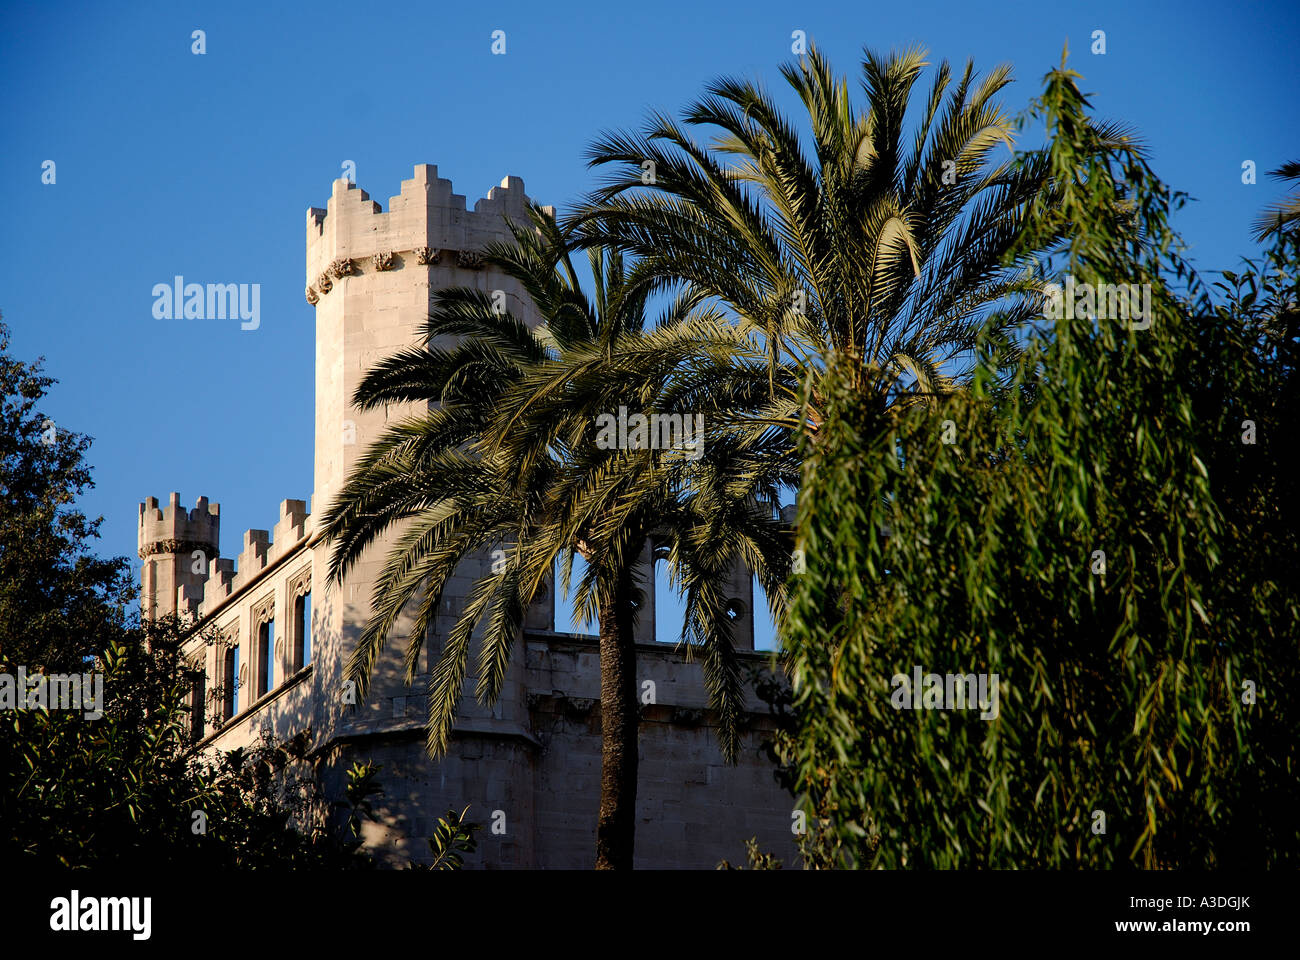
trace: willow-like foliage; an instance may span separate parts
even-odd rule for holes
[[[1294,234],[1216,301],[1183,262],[1168,217],[1181,200],[1161,184],[1141,158],[1098,135],[1074,74],[1063,66],[1049,75],[1035,112],[1047,122],[1048,144],[1034,160],[1052,180],[1054,201],[1033,206],[1026,245],[1067,234],[1056,268],[1079,284],[1135,284],[1151,292],[1150,325],[1118,319],[1100,306],[1027,326],[1019,367],[1008,385],[993,377],[993,361],[977,363],[971,387],[934,405],[884,413],[855,390],[848,357],[829,365],[828,415],[807,466],[798,523],[809,571],[796,579],[788,637],[798,730],[786,745],[825,865],[904,867],[1212,867],[1293,863],[1300,854],[1300,830],[1289,813],[1300,799],[1300,712],[1291,691],[1300,680],[1300,532],[1297,482],[1287,449],[1298,409],[1300,241]],[[918,668],[925,674],[997,677],[997,702],[966,710],[944,690],[915,709],[899,678]]]

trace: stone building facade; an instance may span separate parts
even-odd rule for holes
[[[531,607],[500,701],[489,709],[464,696],[448,755],[435,763],[424,752],[425,681],[458,606],[488,559],[476,560],[450,586],[414,686],[403,683],[401,657],[407,625],[400,622],[363,702],[350,703],[343,667],[370,613],[371,588],[391,541],[376,544],[341,587],[327,587],[328,552],[314,517],[335,498],[351,466],[390,420],[411,414],[410,408],[359,412],[349,402],[361,378],[376,361],[414,343],[438,288],[461,285],[504,291],[511,310],[530,317],[530,306],[514,282],[485,267],[475,253],[493,239],[511,239],[504,219],[526,220],[523,181],[509,176],[470,209],[431,165],[419,165],[385,211],[348,180],[335,180],[327,208],[307,211],[306,294],[315,311],[314,489],[310,501],[283,500],[273,530],[246,530],[238,558],[219,557],[219,507],[202,497],[188,510],[174,492],[165,506],[151,497],[138,508],[143,613],[201,618],[222,635],[215,646],[192,640],[188,651],[206,678],[196,691],[195,734],[206,748],[229,750],[266,736],[284,740],[306,732],[328,796],[341,797],[348,766],[369,759],[381,763],[380,823],[367,825],[366,841],[376,855],[391,863],[428,859],[427,838],[445,811],[470,805],[469,819],[485,825],[469,867],[586,868],[594,862],[601,757],[598,652],[595,638],[556,631],[551,592]],[[638,689],[653,680],[654,703],[642,707],[636,858],[639,867],[712,868],[722,858],[743,862],[745,840],[756,835],[762,847],[793,863],[792,798],[777,783],[760,744],[771,728],[766,706],[753,697],[739,765],[722,763],[700,668],[669,644],[656,643],[649,543],[640,570],[647,601],[638,628]],[[753,594],[747,570],[733,580],[739,642],[753,649]],[[766,654],[742,654],[756,673],[767,669]]]

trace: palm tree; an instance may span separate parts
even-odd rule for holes
[[[324,521],[334,545],[330,577],[337,584],[380,535],[401,528],[374,591],[374,612],[349,661],[348,672],[364,694],[382,647],[403,609],[415,608],[405,654],[406,682],[413,683],[422,648],[448,580],[464,561],[494,546],[501,551],[491,573],[477,579],[429,678],[428,751],[435,758],[445,753],[466,675],[473,631],[481,624],[476,696],[484,704],[497,700],[525,612],[559,562],[567,589],[575,554],[588,564],[577,594],[578,613],[598,616],[601,675],[602,769],[596,867],[631,868],[634,845],[638,715],[633,628],[641,598],[632,573],[643,544],[653,534],[687,596],[688,640],[702,655],[712,702],[720,714],[723,752],[734,758],[742,700],[720,583],[728,565],[742,560],[758,571],[776,604],[782,602],[785,565],[779,525],[772,517],[774,457],[762,450],[762,437],[730,435],[715,427],[721,453],[706,462],[680,451],[603,451],[593,440],[595,418],[624,404],[649,412],[693,396],[702,380],[743,380],[739,367],[756,368],[731,327],[684,296],[672,302],[653,330],[646,330],[646,302],[654,287],[616,252],[589,249],[596,301],[582,294],[570,257],[570,238],[541,207],[531,210],[531,227],[511,225],[516,243],[490,245],[483,258],[519,282],[544,322],[534,330],[508,312],[498,313],[482,291],[460,288],[441,291],[423,331],[423,342],[386,359],[363,378],[353,402],[364,409],[395,402],[423,401],[430,410],[391,426],[360,460]],[[443,335],[458,338],[453,346],[435,345]]]
[[[1300,221],[1300,192],[1296,192],[1265,207],[1254,223],[1254,239],[1261,242],[1272,233],[1281,232],[1289,226]],[[1275,178],[1300,182],[1300,161],[1291,161],[1268,173]]]
[[[831,353],[844,353],[858,372],[859,388],[878,394],[882,410],[895,403],[916,401],[953,388],[966,376],[978,335],[1008,330],[1041,309],[1030,259],[1021,256],[1007,266],[1029,204],[1044,188],[1044,170],[1036,158],[990,162],[999,143],[1010,148],[1013,123],[992,98],[1011,80],[1006,65],[977,82],[970,62],[956,84],[946,61],[938,70],[910,141],[905,139],[905,114],[925,60],[915,49],[882,58],[868,51],[862,66],[866,108],[859,111],[814,46],[804,59],[781,70],[806,109],[810,138],[803,138],[766,93],[748,81],[721,78],[684,112],[685,124],[713,129],[718,134],[709,148],[694,141],[687,128],[664,114],[654,114],[642,134],[613,133],[600,137],[588,151],[592,166],[619,164],[574,220],[586,241],[635,253],[643,269],[725,309],[766,348],[773,403],[784,397],[784,427],[815,432],[825,408],[822,378]],[[779,379],[795,386],[782,392]]]

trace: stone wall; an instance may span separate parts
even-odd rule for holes
[[[590,868],[594,863],[601,757],[598,655],[595,637],[533,633],[526,637],[528,701],[526,723],[514,729],[468,718],[458,723],[447,758],[435,763],[425,754],[422,722],[424,699],[416,688],[400,703],[369,704],[376,714],[403,711],[405,722],[396,728],[339,739],[328,747],[330,792],[341,794],[347,767],[370,759],[385,766],[378,778],[386,793],[374,806],[386,823],[367,826],[366,837],[375,852],[393,864],[428,859],[427,841],[441,815],[471,806],[466,818],[481,825],[479,851],[466,862],[471,868]],[[777,783],[761,742],[772,732],[765,706],[755,700],[736,766],[723,763],[698,662],[690,664],[670,645],[638,645],[638,681],[654,681],[656,703],[643,705],[639,749],[636,867],[713,869],[721,859],[744,863],[746,839],[757,836],[762,849],[793,865],[798,862],[791,831],[793,800]],[[765,670],[768,658],[758,653],[743,656],[750,669]],[[495,821],[505,832],[492,832]]]

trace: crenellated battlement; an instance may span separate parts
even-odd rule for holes
[[[282,500],[279,506],[279,517],[273,529],[272,536],[273,549],[270,560],[274,561],[287,549],[303,537],[307,529],[309,515],[306,500]]]
[[[269,561],[270,547],[270,531],[258,529],[247,529],[243,536],[243,548],[236,561],[236,574],[234,584],[236,590],[240,589],[259,576]]]
[[[257,580],[268,567],[275,564],[311,533],[311,520],[306,500],[287,499],[280,502],[278,519],[272,531],[261,529],[249,529],[244,532],[241,552],[234,561],[217,558],[213,562],[203,604],[205,612],[210,612],[223,600]]]
[[[216,609],[235,593],[256,580],[262,573],[311,534],[311,518],[306,500],[286,499],[279,504],[279,515],[273,531],[250,529],[244,532],[241,554],[233,560],[219,556],[219,505],[209,503],[206,497],[199,497],[195,510],[181,508],[178,493],[171,493],[169,504],[162,508],[153,496],[139,505],[139,548],[141,559],[166,562],[147,575],[141,597],[143,607],[155,616],[174,612],[191,619]]]
[[[203,585],[182,584],[177,587],[176,612],[184,619],[192,622],[199,617],[205,592]]]
[[[138,554],[142,558],[161,553],[182,553],[197,549],[216,555],[219,542],[219,504],[209,504],[207,497],[199,497],[194,510],[187,510],[180,505],[178,492],[172,492],[168,504],[160,509],[158,499],[151,497],[139,505],[138,520]]]
[[[417,164],[412,179],[403,181],[399,195],[390,198],[388,213],[368,197],[368,193],[346,179],[335,180],[326,209],[310,208],[307,212],[307,244],[306,275],[309,302],[329,294],[336,282],[344,277],[404,267],[428,266],[442,262],[473,269],[473,255],[492,240],[508,238],[502,217],[526,221],[528,201],[522,179],[508,175],[469,211],[465,196],[454,193],[452,182],[438,177],[436,165]],[[393,257],[382,267],[374,263],[377,255]],[[341,262],[351,261],[350,268],[341,274],[336,267]]]
[[[202,610],[214,610],[232,595],[235,575],[235,564],[233,559],[217,557],[210,562],[208,577],[204,584],[204,593],[201,605]]]

